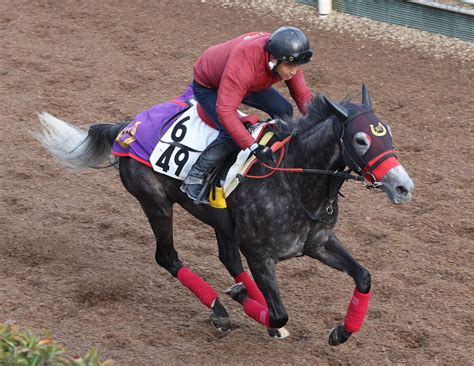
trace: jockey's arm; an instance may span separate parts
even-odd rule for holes
[[[247,68],[242,68],[237,64],[229,64],[224,71],[218,91],[216,107],[216,111],[220,122],[226,129],[234,141],[241,149],[245,149],[255,143],[254,139],[239,119],[237,111],[248,90],[248,86],[254,77],[251,72],[247,72]],[[245,62],[246,60],[240,61]]]
[[[312,100],[313,96],[312,92],[306,83],[302,69],[299,69],[295,76],[286,82],[287,86],[289,90],[290,94],[296,103],[300,112],[303,114],[307,114],[306,104]]]

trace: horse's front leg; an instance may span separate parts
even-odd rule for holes
[[[271,336],[277,338],[284,338],[289,335],[288,331],[284,328],[288,320],[288,315],[281,299],[277,281],[276,268],[276,264],[275,260],[269,257],[252,256],[247,254],[246,257],[251,272],[256,282],[264,297],[267,306],[258,308],[256,302],[251,300],[246,303],[243,303],[245,312],[260,323],[266,325]],[[247,311],[246,306],[251,310],[260,312],[258,318],[254,317],[253,314]]]
[[[369,271],[358,263],[347,251],[332,232],[326,241],[320,242],[317,241],[311,242],[306,245],[304,254],[317,259],[323,263],[333,268],[347,273],[354,279],[356,286],[343,323],[339,325],[331,331],[329,338],[329,344],[335,346],[343,343],[349,338],[352,333],[359,331],[364,321],[366,312],[368,308],[368,304],[371,294],[370,290],[371,286],[371,276]]]

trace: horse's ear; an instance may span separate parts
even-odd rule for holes
[[[367,84],[363,83],[362,88],[362,103],[370,109],[372,109],[371,104],[370,96],[369,96]]]
[[[348,117],[348,112],[346,108],[332,101],[327,97],[323,95],[324,100],[326,103],[341,121],[345,121]]]

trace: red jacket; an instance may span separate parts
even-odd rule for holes
[[[259,32],[253,32],[242,35],[223,43],[212,46],[203,53],[194,66],[194,78],[199,84],[212,89],[217,89],[217,100],[216,109],[219,120],[237,144],[244,150],[255,142],[251,135],[237,118],[237,110],[245,96],[253,92],[266,90],[281,79],[278,75],[274,75],[268,65],[270,56],[264,47],[271,33]],[[312,97],[312,93],[306,84],[301,68],[290,80],[285,81],[292,97],[295,101],[300,111],[305,114],[305,105]]]

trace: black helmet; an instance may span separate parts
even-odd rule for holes
[[[266,50],[271,54],[280,60],[289,63],[299,65],[307,63],[311,60],[312,55],[312,51],[309,45],[309,42],[305,34],[299,29],[295,27],[284,26],[279,28],[272,33],[266,45]]]

